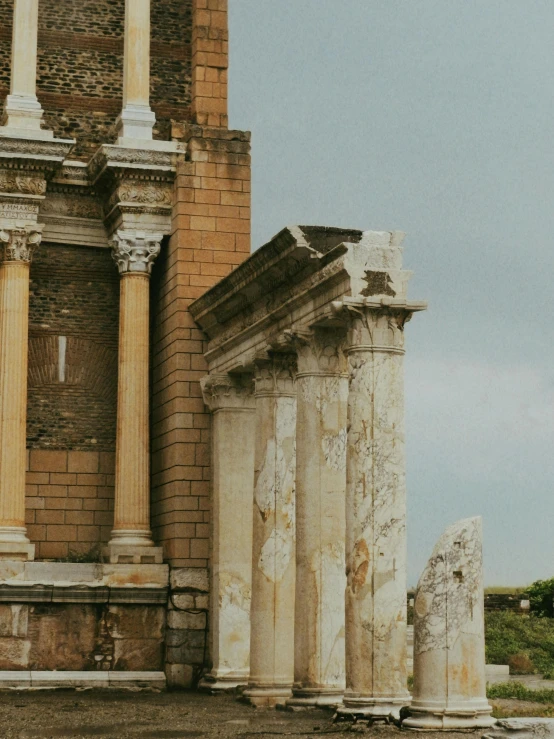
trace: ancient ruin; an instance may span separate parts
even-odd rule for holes
[[[414,607],[414,693],[408,716],[403,722],[404,727],[418,729],[462,729],[485,728],[495,724],[486,696],[482,546],[482,526],[480,518],[463,519],[448,527],[440,538],[418,583]]]

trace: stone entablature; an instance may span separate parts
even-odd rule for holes
[[[427,304],[406,299],[410,273],[402,269],[402,234],[299,226],[285,229],[189,307],[192,315],[209,337],[206,358],[210,374],[203,384],[207,406],[214,406],[209,388],[226,385],[245,386],[254,378],[255,413],[243,421],[240,438],[256,438],[255,458],[236,459],[236,425],[225,428],[214,415],[218,475],[213,487],[214,529],[222,539],[234,536],[221,512],[227,507],[253,507],[250,674],[245,694],[254,705],[339,705],[340,714],[385,717],[410,701],[406,688],[406,531],[403,376],[404,326],[414,312],[424,310]],[[214,616],[214,665],[207,684],[215,689],[239,682],[245,666],[237,661],[236,640],[221,638],[223,625],[235,619],[231,607],[225,605],[225,591],[239,586],[237,567],[238,552],[219,561],[213,596],[221,604]],[[233,487],[216,482],[232,469]],[[247,552],[241,565],[243,571],[251,563]]]

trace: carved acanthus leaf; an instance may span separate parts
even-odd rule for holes
[[[0,230],[0,243],[2,246],[3,260],[9,262],[19,261],[22,262],[30,262],[34,251],[40,244],[42,238],[42,234],[39,228],[35,226],[15,226],[17,227],[4,229]]]
[[[44,178],[23,176],[14,172],[5,172],[0,172],[0,191],[8,193],[18,193],[34,195],[44,195],[46,192],[46,181]]]
[[[135,272],[150,275],[153,264],[160,251],[163,234],[157,233],[118,230],[111,243],[113,258],[117,265],[120,274]]]

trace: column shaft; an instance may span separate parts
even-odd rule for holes
[[[403,317],[367,309],[362,316],[353,319],[349,339],[349,366],[350,380],[348,410],[346,525],[346,691],[341,712],[385,717],[408,703],[406,659],[406,505],[404,443],[403,352]]]
[[[254,399],[250,382],[219,375],[209,377],[203,384],[204,401],[212,411],[212,557],[211,609],[210,613],[212,669],[202,682],[201,687],[214,691],[248,684],[250,657],[250,620],[252,565],[252,530],[255,429]]]
[[[345,550],[346,427],[348,384],[345,356],[341,344],[342,336],[331,330],[318,330],[298,347],[297,399],[296,548],[295,657],[293,698],[287,702],[292,705],[334,705],[341,702],[345,684],[344,602],[345,576]]]
[[[132,532],[124,538],[138,538],[137,544],[151,543],[149,504],[150,475],[149,468],[149,275],[128,272],[121,278],[120,291],[119,361],[116,458],[116,494],[114,516],[114,538],[118,532]]]
[[[111,562],[155,563],[163,561],[161,548],[154,548],[150,528],[149,359],[149,277],[155,257],[159,254],[162,235],[120,230],[112,243],[114,258],[121,274],[120,291],[118,390],[114,526],[106,554]]]
[[[34,559],[34,546],[27,540],[25,524],[26,439],[29,285],[29,269],[33,248],[40,243],[40,231],[32,227],[17,227],[0,232],[0,240],[4,247],[3,261],[0,267],[0,438],[2,442],[0,446],[0,559]]]
[[[123,110],[118,121],[119,143],[125,143],[124,139],[152,140],[152,131],[155,121],[155,117],[149,106],[150,90],[150,0],[126,0],[125,5],[124,73],[123,86]]]
[[[42,109],[36,97],[37,38],[38,34],[38,0],[14,0],[11,61],[10,93],[6,100],[5,108],[4,125],[14,130],[14,134],[25,135],[41,138],[53,138],[52,132],[41,130]]]
[[[255,377],[256,427],[253,528],[250,682],[245,694],[253,705],[272,706],[284,702],[290,696],[293,679],[294,661],[295,524],[295,464],[296,396],[294,385],[294,357],[277,355],[268,361],[259,363]]]

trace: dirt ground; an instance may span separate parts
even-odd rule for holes
[[[81,692],[73,691],[17,692],[0,692],[0,739],[88,739],[93,736],[102,739],[187,739],[194,737],[209,739],[227,739],[238,737],[253,739],[276,736],[311,737],[322,735],[330,738],[360,733],[380,739],[392,739],[402,732],[396,727],[377,724],[370,728],[364,725],[332,724],[332,713],[320,710],[293,712],[255,709],[241,703],[232,695],[212,697],[192,692],[157,693],[101,691]],[[444,733],[418,732],[413,737],[436,739],[444,739]],[[449,739],[467,739],[467,732],[449,734]],[[482,730],[474,735],[481,736]]]

